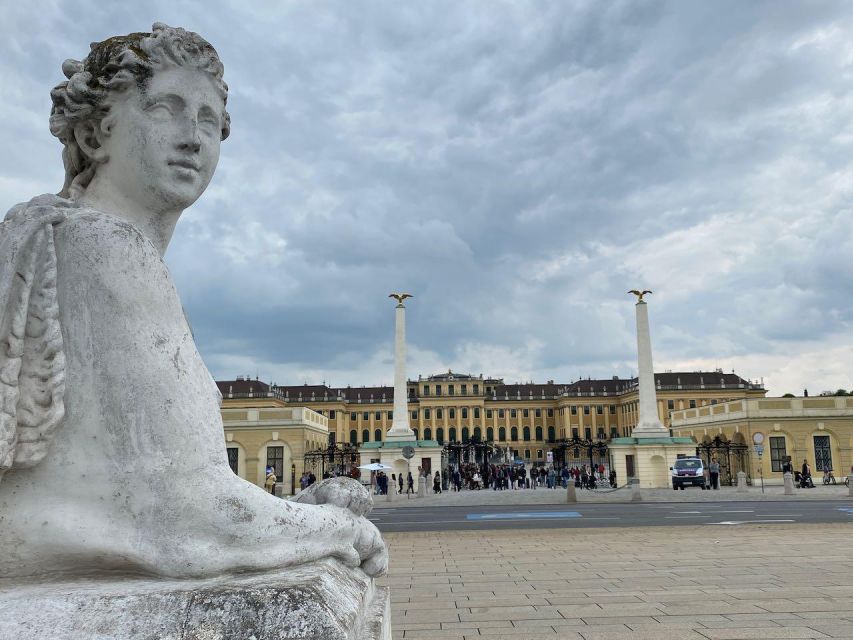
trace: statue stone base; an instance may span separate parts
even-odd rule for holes
[[[313,565],[265,573],[205,580],[159,580],[143,578],[113,579],[79,579],[67,582],[29,582],[0,580],[0,638],[61,638],[69,640],[173,639],[178,640],[391,640],[390,599],[387,588],[378,588],[362,571],[347,569],[335,561],[329,560]]]

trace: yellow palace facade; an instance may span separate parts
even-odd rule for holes
[[[411,425],[420,440],[435,440],[440,443],[478,439],[512,450],[517,457],[533,462],[546,460],[549,444],[562,439],[607,440],[614,437],[628,436],[638,419],[637,378],[586,379],[563,384],[550,381],[543,383],[507,384],[501,379],[448,372],[407,381]],[[305,407],[321,415],[327,425],[329,442],[358,444],[380,441],[392,423],[393,387],[331,387],[324,385],[283,386],[267,384],[256,379],[238,377],[233,380],[216,381],[223,398],[223,415],[231,408],[252,406]],[[762,385],[748,381],[735,374],[718,371],[706,372],[668,372],[655,374],[659,417],[669,427],[671,412],[708,407],[738,399],[764,398],[766,391]]]

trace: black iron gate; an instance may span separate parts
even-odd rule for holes
[[[733,486],[737,484],[737,472],[743,471],[750,475],[749,454],[748,444],[729,441],[724,435],[720,434],[711,439],[708,435],[697,447],[697,455],[703,460],[706,470],[714,457],[720,465],[720,474],[719,479],[720,485]]]

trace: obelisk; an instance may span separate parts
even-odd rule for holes
[[[633,429],[632,436],[636,438],[669,437],[669,431],[661,422],[658,414],[648,314],[648,307],[642,296],[652,291],[631,291],[639,297],[636,307],[636,318],[638,353],[638,376],[639,410],[638,424]]]
[[[388,296],[397,300],[395,312],[395,359],[394,382],[393,412],[392,425],[386,435],[386,441],[410,441],[415,439],[414,431],[410,427],[407,397],[406,356],[405,307],[402,301],[413,296],[405,293],[393,293]]]

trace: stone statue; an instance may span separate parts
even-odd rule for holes
[[[340,478],[322,482],[291,501],[281,500],[232,474],[226,457],[217,389],[196,348],[171,277],[163,258],[180,215],[201,196],[211,179],[230,127],[222,65],[214,48],[197,34],[157,23],[151,33],[135,33],[95,43],[84,61],[67,60],[61,67],[67,79],[52,91],[51,132],[62,142],[66,179],[59,195],[43,195],[10,209],[0,230],[0,578],[110,573],[190,579],[272,570],[330,561],[375,577],[386,570],[387,552],[377,528],[364,517],[373,502],[358,482]]]

